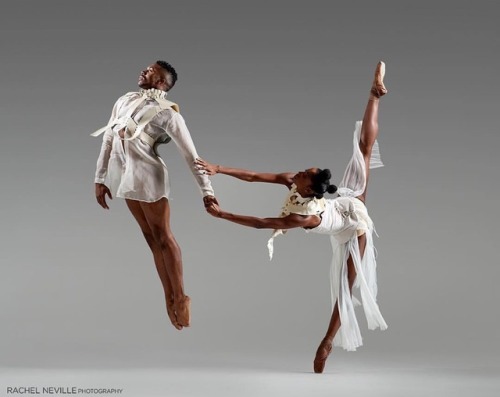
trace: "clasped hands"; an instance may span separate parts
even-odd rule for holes
[[[215,217],[221,217],[222,210],[220,208],[219,204],[215,196],[208,195],[203,198],[205,208],[208,213]],[[218,171],[219,166],[210,163],[200,158],[196,158],[195,162],[197,169],[203,173],[210,176],[215,175]]]
[[[222,210],[220,208],[217,199],[213,196],[205,196],[203,199],[204,204],[206,211],[210,214],[215,217],[221,217]]]

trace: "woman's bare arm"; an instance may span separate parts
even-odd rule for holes
[[[260,182],[280,184],[290,187],[293,183],[292,179],[295,174],[290,172],[277,174],[271,173],[260,173],[253,171],[242,169],[226,167],[219,165],[212,164],[200,158],[195,161],[195,163],[199,169],[204,171],[209,175],[224,174],[249,182]]]
[[[261,218],[230,213],[221,210],[219,206],[215,204],[211,204],[207,209],[208,212],[215,217],[223,219],[245,226],[260,229],[288,229],[300,227],[312,228],[318,226],[321,220],[317,215],[307,215],[291,214],[285,217],[275,218]]]

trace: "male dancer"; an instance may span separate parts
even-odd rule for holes
[[[199,157],[183,118],[180,114],[178,105],[166,99],[167,93],[174,85],[177,79],[177,73],[171,65],[164,61],[158,61],[141,72],[138,81],[140,92],[130,92],[119,98],[115,104],[108,124],[91,135],[96,136],[104,133],[100,154],[97,163],[95,179],[95,193],[98,203],[105,209],[109,209],[106,200],[106,194],[111,200],[113,196],[125,199],[128,207],[136,220],[153,254],[155,264],[164,289],[168,316],[174,327],[179,330],[190,325],[190,298],[184,292],[181,252],[170,227],[169,184],[167,168],[156,152],[157,145],[173,140],[188,164],[200,188],[205,206],[216,201],[209,178],[196,168],[194,161]]]

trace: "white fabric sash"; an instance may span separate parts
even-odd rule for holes
[[[129,110],[126,115],[112,120],[105,126],[89,135],[96,137],[100,135],[109,129],[118,126],[120,129],[125,128],[125,138],[121,138],[124,140],[132,140],[138,138],[138,137],[152,147],[154,146],[155,140],[150,136],[144,132],[144,127],[149,124],[154,117],[160,112],[166,109],[171,108],[177,112],[179,112],[179,106],[175,103],[165,99],[167,92],[155,89],[151,89],[147,90],[140,90],[141,96],[134,101],[130,106]],[[138,121],[134,120],[132,117],[138,108],[148,99],[154,99],[158,105],[147,110]]]

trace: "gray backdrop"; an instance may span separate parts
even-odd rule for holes
[[[376,61],[386,60],[389,95],[382,100],[380,110],[380,146],[386,167],[372,172],[367,203],[377,228],[379,303],[390,329],[384,332],[367,330],[361,310],[358,314],[365,344],[356,354],[336,350],[326,369],[345,363],[366,362],[418,363],[432,367],[452,366],[497,374],[500,353],[497,281],[500,275],[497,254],[499,143],[499,7],[494,1],[262,2],[162,2],[10,1],[0,16],[2,67],[0,164],[2,177],[0,310],[0,366],[7,368],[122,368],[200,366],[275,368],[291,371],[310,371],[311,361],[328,324],[330,313],[328,270],[331,249],[328,238],[295,230],[275,242],[275,260],[268,262],[266,244],[270,232],[245,228],[206,215],[195,182],[173,143],[159,150],[168,166],[172,185],[172,227],[183,252],[186,291],[193,299],[193,327],[178,333],[166,318],[161,287],[149,251],[123,200],[112,200],[108,213],[96,205],[92,181],[101,140],[87,135],[107,122],[114,101],[124,92],[135,90],[138,72],[159,58],[174,64],[180,77],[169,98],[179,103],[200,155],[212,162],[269,172],[296,171],[313,166],[330,167],[337,183],[350,156],[354,122],[362,117]],[[222,207],[230,211],[261,216],[277,215],[286,191],[279,186],[248,184],[220,175],[211,179]]]

